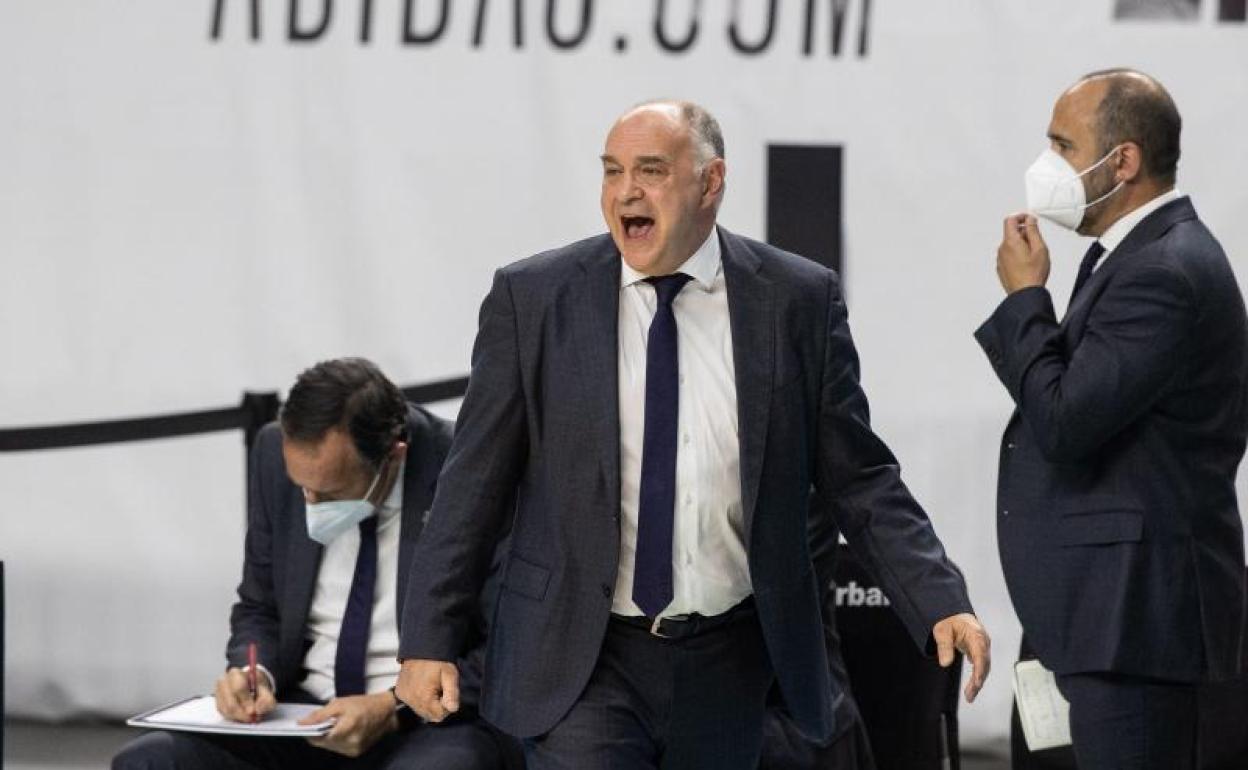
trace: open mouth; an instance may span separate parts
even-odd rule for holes
[[[649,217],[639,216],[623,216],[621,220],[625,237],[631,240],[645,238],[652,232],[654,225],[654,219]]]

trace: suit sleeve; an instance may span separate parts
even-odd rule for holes
[[[812,511],[811,515],[834,515],[847,541],[867,570],[876,578],[917,645],[930,653],[930,629],[943,618],[972,610],[963,578],[948,559],[927,515],[902,482],[898,463],[886,445],[871,429],[868,402],[859,382],[859,365],[839,287],[834,277],[829,284],[827,331],[820,406],[819,463],[816,473],[816,487],[829,504]]]
[[[470,383],[461,408],[451,449],[441,475],[431,513],[414,554],[401,627],[399,659],[426,659],[452,661],[465,653],[470,642],[478,599],[489,572],[495,546],[508,529],[515,490],[527,444],[526,415],[519,364],[517,326],[511,289],[504,273],[499,271],[481,308],[478,334],[473,347]]]
[[[1023,289],[1008,296],[975,335],[1046,457],[1053,462],[1079,461],[1102,447],[1159,399],[1180,367],[1181,351],[1196,317],[1196,305],[1190,285],[1180,274],[1158,264],[1125,273],[1107,287],[1091,310],[1084,335],[1073,352],[1067,350],[1046,288]]]
[[[278,672],[279,617],[272,571],[273,526],[271,513],[265,491],[272,488],[274,473],[282,473],[280,463],[266,462],[266,456],[278,452],[277,443],[281,438],[274,428],[263,430],[249,457],[248,519],[242,579],[237,589],[238,600],[233,606],[230,619],[231,633],[226,649],[227,665],[241,667],[247,664],[249,642],[257,643],[257,662],[272,672]],[[284,475],[279,481],[285,483]]]

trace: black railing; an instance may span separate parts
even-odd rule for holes
[[[19,452],[140,441],[236,430],[243,430],[245,445],[250,448],[259,429],[276,418],[281,402],[276,392],[245,392],[239,406],[193,412],[80,423],[7,429],[0,430],[0,452]],[[466,392],[468,377],[450,379],[405,387],[401,390],[409,401],[422,404],[459,398]]]

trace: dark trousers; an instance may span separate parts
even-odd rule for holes
[[[648,630],[612,617],[594,672],[583,694],[565,717],[547,734],[524,742],[529,770],[700,770],[754,770],[759,760],[766,697],[773,675],[757,615],[750,609],[734,613],[731,621],[685,639],[667,640],[651,635]]]
[[[1057,681],[1059,689],[1070,704],[1070,724],[1075,755],[1079,770],[1192,770],[1196,769],[1197,703],[1197,688],[1190,684],[1163,682],[1107,673],[1059,675]]]
[[[860,716],[855,715],[850,727],[826,745],[819,745],[802,735],[788,719],[769,714],[765,729],[762,757],[757,770],[876,770],[869,737]]]
[[[126,745],[112,761],[112,770],[279,770],[283,769],[318,770],[499,770],[504,766],[497,737],[489,728],[476,720],[447,725],[427,726],[386,736],[360,757],[352,759],[315,747],[302,738],[264,738],[165,731],[147,733]]]

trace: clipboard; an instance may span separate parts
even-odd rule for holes
[[[273,712],[267,714],[261,722],[255,724],[235,722],[222,716],[217,710],[214,696],[194,696],[167,704],[127,719],[126,725],[139,728],[264,737],[318,737],[329,733],[335,723],[332,719],[309,725],[299,725],[298,721],[319,708],[316,704],[279,703]]]

